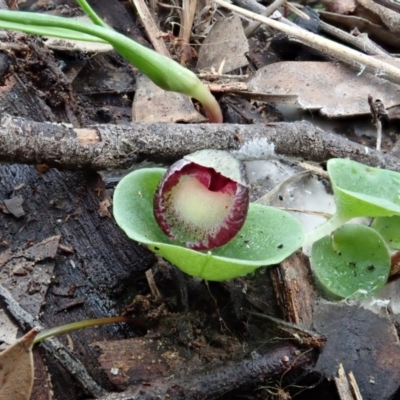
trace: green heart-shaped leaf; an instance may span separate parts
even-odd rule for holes
[[[324,293],[333,298],[346,298],[350,296],[354,299],[359,299],[368,297],[379,291],[387,281],[390,269],[390,254],[382,237],[373,229],[363,225],[348,224],[336,230],[331,236],[327,236],[314,243],[312,248],[311,265],[316,279]]]
[[[339,159],[332,159],[328,161],[328,171],[333,187],[338,214],[349,219],[362,216],[373,217],[400,215],[400,174],[396,172],[370,167],[351,160]]]
[[[188,249],[181,244],[168,238],[160,229],[153,216],[153,199],[156,188],[166,170],[158,168],[140,169],[129,174],[122,179],[115,190],[113,205],[114,216],[118,224],[130,238],[147,245],[154,252],[163,257],[188,274],[208,280],[219,281],[245,275],[260,267],[279,263],[303,245],[304,237],[303,227],[300,222],[290,214],[277,209],[256,204],[251,204],[245,224],[234,239],[225,245],[210,252],[201,252]]]
[[[394,216],[392,217],[385,217],[375,218],[371,226],[374,229],[379,232],[386,242],[388,246],[394,249],[400,249],[400,216]]]

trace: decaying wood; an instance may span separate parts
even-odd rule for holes
[[[261,384],[270,378],[278,377],[285,373],[299,371],[312,365],[315,360],[315,353],[309,350],[305,350],[292,344],[284,343],[265,354],[252,353],[252,358],[233,363],[214,369],[211,374],[209,370],[182,378],[160,379],[147,384],[143,384],[136,388],[129,388],[125,393],[111,394],[100,398],[100,400],[135,400],[172,399],[176,400],[215,399],[241,386]]]
[[[60,236],[60,246],[53,261],[54,252],[42,254],[47,260],[35,262],[34,271],[42,269],[45,262],[54,262],[54,272],[41,289],[46,296],[45,304],[37,304],[41,314],[32,315],[16,301],[17,297],[11,297],[30,319],[39,318],[43,327],[53,327],[84,319],[114,315],[119,312],[121,303],[130,299],[132,288],[148,268],[154,264],[156,258],[143,247],[127,239],[112,219],[102,216],[101,204],[109,198],[98,175],[90,172],[63,172],[53,169],[40,173],[34,167],[25,165],[0,165],[0,199],[6,199],[18,193],[24,200],[23,207],[26,214],[19,218],[4,212],[0,212],[1,242],[1,258],[18,256],[22,250],[25,256],[36,257],[32,252],[52,237]],[[136,327],[122,325],[115,325],[71,333],[68,344],[65,337],[47,340],[40,346],[45,348],[52,367],[51,373],[55,394],[64,393],[62,399],[76,399],[81,390],[94,396],[104,393],[102,386],[111,390],[110,384],[98,367],[96,356],[88,344],[94,341],[123,338],[128,330],[137,333]],[[29,293],[21,283],[20,276],[11,275],[17,289],[28,297]],[[70,363],[65,347],[60,347],[61,343],[73,347],[72,359]],[[74,364],[73,359],[85,367],[87,374],[73,372],[82,370]],[[77,385],[70,385],[71,376],[76,377]],[[24,329],[31,328],[22,321],[18,319]],[[32,283],[36,286],[35,276],[31,273]]]
[[[342,364],[340,364],[338,370],[338,376],[334,378],[336,386],[340,400],[354,400],[354,398],[352,394],[350,385]]]
[[[97,170],[129,166],[136,162],[147,158],[152,159],[172,160],[201,149],[208,148],[236,151],[240,153],[242,159],[251,159],[281,156],[294,156],[321,163],[333,157],[352,159],[373,166],[378,166],[400,172],[400,162],[398,158],[383,154],[365,146],[360,145],[334,133],[324,131],[308,122],[276,123],[247,125],[227,124],[190,124],[184,125],[168,124],[98,125],[83,130],[70,127],[63,124],[42,123],[6,116],[0,122],[0,160],[9,162],[45,164],[68,169],[89,168]]]
[[[313,304],[315,297],[315,291],[312,285],[310,277],[310,271],[308,267],[308,261],[302,252],[297,252],[285,260],[278,266],[270,270],[273,284],[278,304],[282,311],[283,316],[286,321],[294,323],[307,328],[311,328],[313,320]]]
[[[363,400],[361,395],[356,381],[353,373],[350,371],[348,378],[346,375],[342,364],[340,364],[338,371],[338,377],[334,378],[336,386],[340,399],[341,400]]]
[[[328,303],[320,300],[314,303],[314,317],[313,328],[321,334],[326,336],[327,340],[323,351],[318,360],[315,371],[327,377],[334,378],[337,374],[339,363],[343,364],[344,370],[353,373],[357,381],[363,399],[375,399],[386,400],[398,398],[398,387],[400,364],[400,348],[398,344],[398,338],[395,326],[388,317],[382,317],[356,305],[352,307],[345,304],[335,303]],[[355,385],[350,382],[353,397],[357,399],[354,390]]]

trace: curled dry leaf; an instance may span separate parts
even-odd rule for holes
[[[0,400],[29,400],[33,386],[34,376],[34,369],[32,351],[33,342],[38,332],[36,329],[32,329],[15,343],[2,352],[0,354]]]
[[[311,61],[291,62],[279,62],[260,68],[248,83],[249,90],[254,93],[258,93],[273,95],[298,95],[298,104],[302,109],[319,110],[322,115],[329,117],[347,117],[371,114],[367,99],[372,92],[376,98],[380,99],[388,110],[393,107],[399,105],[400,85],[392,83],[380,77],[365,72],[361,73],[343,64],[334,62],[317,62]],[[396,60],[393,65],[398,66],[399,64]]]

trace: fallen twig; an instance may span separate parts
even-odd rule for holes
[[[171,161],[198,150],[206,148],[232,151],[242,160],[275,158],[282,156],[298,157],[309,161],[324,162],[331,158],[349,158],[373,166],[378,166],[400,172],[400,160],[349,140],[342,136],[324,131],[308,122],[276,123],[247,125],[227,124],[167,124],[97,125],[84,129],[75,129],[64,124],[44,123],[5,116],[0,122],[0,160],[6,162],[38,164],[43,163],[48,165],[68,169],[89,168],[99,170],[126,167],[147,159],[154,161]]]
[[[369,72],[383,74],[390,80],[394,82],[400,83],[400,69],[391,65],[384,61],[372,57],[310,32],[304,29],[283,23],[254,13],[228,3],[223,0],[212,0],[216,3],[223,7],[260,22],[272,28],[283,32],[299,40],[303,43],[336,59],[358,68],[362,71],[366,68]]]
[[[370,107],[372,118],[372,122],[374,125],[377,131],[376,150],[381,152],[382,132],[382,124],[380,120],[381,116],[383,115],[387,115],[387,112],[381,100],[377,99],[374,101],[373,97],[370,94],[368,97],[368,102]]]
[[[268,17],[273,14],[276,10],[286,3],[286,0],[276,0],[271,4],[263,11],[262,15],[266,17]],[[261,25],[262,23],[259,21],[254,21],[245,29],[245,34],[247,38],[251,37],[255,32]]]

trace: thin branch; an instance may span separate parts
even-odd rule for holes
[[[88,168],[99,170],[126,167],[146,159],[154,161],[172,161],[195,151],[206,148],[232,151],[240,159],[265,159],[285,156],[302,158],[309,161],[324,162],[331,158],[349,158],[371,166],[378,166],[400,172],[400,160],[349,140],[342,136],[324,131],[308,122],[276,123],[245,125],[231,124],[152,124],[113,125],[109,124],[97,125],[83,129],[75,129],[64,124],[42,123],[6,116],[0,121],[0,161],[37,164],[45,163],[51,166],[69,169]]]
[[[388,113],[384,105],[381,100],[377,99],[375,101],[371,95],[369,95],[368,98],[368,102],[369,104],[372,117],[372,122],[376,128],[377,132],[376,150],[381,152],[382,132],[382,126],[381,119],[383,116],[387,116]]]
[[[159,35],[160,31],[157,26],[144,0],[130,0],[133,5],[136,9],[145,28],[147,34],[154,48],[158,53],[162,54],[167,57],[171,57],[171,56],[163,40]]]
[[[398,13],[400,13],[400,4],[398,1],[394,0],[372,0],[376,3],[389,9]]]
[[[263,16],[268,17],[274,13],[275,11],[286,3],[286,0],[276,0],[264,10],[262,14]],[[245,33],[246,37],[248,38],[252,36],[262,24],[260,21],[254,21],[246,28]]]
[[[361,50],[365,53],[371,55],[378,55],[383,57],[395,59],[387,52],[371,41],[365,33],[363,34],[359,33],[357,30],[351,34],[324,22],[325,21],[320,21],[320,26],[322,31],[336,37],[343,42],[345,42]]]

